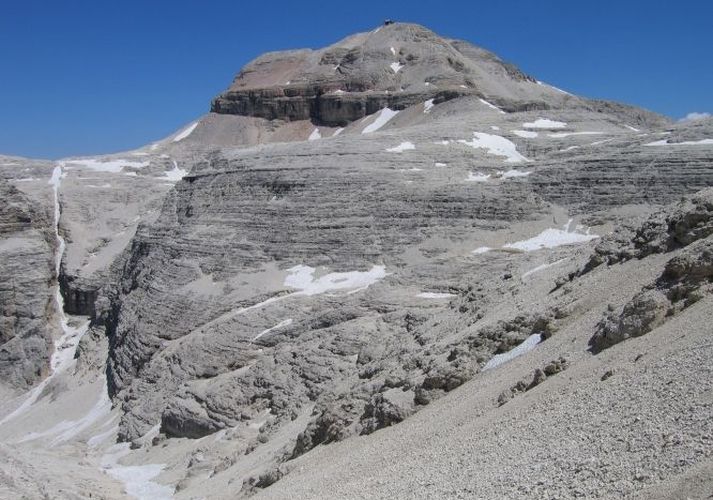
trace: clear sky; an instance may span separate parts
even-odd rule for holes
[[[625,101],[678,119],[690,112],[713,112],[713,0],[614,0],[584,1],[571,0],[443,1],[348,1],[130,0],[0,0],[0,153],[42,158],[114,152],[134,148],[166,136],[207,111],[212,97],[227,87],[237,71],[251,59],[268,50],[326,46],[351,33],[373,29],[386,18],[422,24],[444,36],[464,39],[491,50],[539,79],[579,95]]]

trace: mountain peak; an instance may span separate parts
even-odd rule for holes
[[[474,95],[488,100],[507,110],[558,107],[572,97],[548,86],[542,85],[512,65],[504,62],[493,53],[464,41],[447,39],[420,25],[397,22],[381,26],[372,31],[351,35],[328,47],[316,50],[302,49],[267,53],[253,60],[240,71],[227,91],[213,100],[211,112],[261,117],[269,119],[296,120],[308,119],[328,125],[344,125],[385,107],[401,109],[431,98],[439,102],[466,95]]]

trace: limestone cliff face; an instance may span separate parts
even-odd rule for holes
[[[11,387],[25,389],[41,379],[49,368],[49,357],[52,351],[52,332],[55,315],[52,288],[54,277],[53,261],[55,247],[51,223],[41,206],[36,206],[22,193],[0,178],[0,274],[2,278],[0,282],[0,379]]]

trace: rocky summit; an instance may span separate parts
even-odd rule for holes
[[[325,49],[267,53],[243,67],[227,90],[212,100],[210,112],[163,140],[126,153],[49,162],[0,155],[0,265],[4,278],[0,288],[0,498],[132,498],[705,498],[713,489],[713,343],[713,118],[675,123],[660,115],[623,104],[577,97],[540,81],[474,44],[442,37],[419,25],[394,23],[348,37]]]

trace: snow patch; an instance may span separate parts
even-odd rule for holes
[[[477,172],[469,172],[468,176],[465,180],[469,182],[487,182],[488,180],[491,176]]]
[[[479,247],[472,251],[471,253],[476,254],[483,254],[488,252],[492,250],[492,248],[490,247],[482,246],[484,247]]]
[[[168,500],[173,498],[174,488],[150,481],[160,474],[165,467],[165,464],[148,464],[136,466],[124,466],[118,464],[119,459],[129,454],[130,443],[119,443],[109,448],[108,453],[102,457],[101,468],[114,478],[124,483],[127,494],[139,500]]]
[[[196,128],[200,122],[198,121],[195,122],[191,124],[179,133],[173,138],[173,142],[178,142],[186,138],[191,135]]]
[[[305,295],[309,296],[332,291],[343,290],[364,289],[382,279],[386,276],[385,266],[374,265],[369,271],[336,272],[327,274],[318,278],[314,278],[315,269],[311,267],[302,265],[298,265],[288,269],[289,273],[284,282],[285,286],[299,290],[296,294]]]
[[[522,123],[524,128],[550,129],[560,129],[566,127],[567,123],[543,118],[539,118],[533,122]]]
[[[345,129],[342,127],[338,128],[337,128],[333,134],[332,137],[335,137],[341,134]]]
[[[579,132],[562,132],[558,133],[548,134],[549,137],[554,138],[563,138],[571,136],[588,135],[601,135],[603,132],[587,131],[583,131]]]
[[[395,72],[393,73],[399,73],[397,72],[405,66],[403,65],[398,62],[395,62],[390,64],[390,68]]]
[[[424,104],[424,113],[428,114],[434,106],[434,99],[428,99]]]
[[[372,133],[380,129],[393,118],[397,115],[399,111],[390,110],[387,106],[386,108],[381,109],[373,122],[365,127],[362,131],[362,134]]]
[[[403,142],[397,146],[390,148],[385,151],[389,152],[393,152],[398,153],[408,150],[412,150],[415,149],[415,145],[413,143],[406,141],[408,142]]]
[[[491,129],[497,131],[501,130],[499,126],[491,125]]]
[[[309,141],[312,141],[317,140],[322,138],[319,128],[315,128],[312,132],[308,138]]]
[[[511,132],[518,137],[527,138],[535,138],[539,136],[538,132],[533,131],[515,130]]]
[[[497,354],[486,363],[481,370],[481,372],[493,369],[518,357],[534,349],[542,340],[541,334],[537,333],[530,336],[520,344],[506,353]]]
[[[623,126],[630,130],[636,132],[640,132],[640,130],[632,126],[624,124],[626,125]]]
[[[514,143],[507,139],[501,136],[478,132],[474,132],[474,137],[471,141],[459,140],[458,142],[468,145],[476,149],[479,148],[487,149],[489,154],[506,157],[506,162],[515,163],[529,160],[518,152]]]
[[[92,158],[84,159],[68,160],[61,162],[67,168],[76,168],[76,166],[82,166],[97,171],[112,173],[118,173],[122,171],[124,167],[137,168],[142,168],[149,165],[149,161],[133,161],[122,159],[114,159],[100,160]]]
[[[397,53],[394,47],[390,47],[390,52],[391,50],[392,55],[396,56],[396,52]]]
[[[416,295],[416,296],[420,298],[433,299],[446,299],[451,298],[457,296],[454,294],[448,293],[426,292],[422,292]]]
[[[169,171],[166,171],[161,179],[167,179],[172,182],[177,182],[181,180],[185,175],[189,172],[183,169],[180,169],[176,161],[172,160],[173,165],[173,169]]]
[[[561,229],[556,229],[550,228],[546,229],[539,234],[527,240],[524,240],[504,245],[504,248],[517,249],[527,252],[539,250],[545,248],[554,248],[560,246],[587,242],[597,238],[599,236],[586,233],[581,233],[576,231],[570,231],[570,227],[572,219]]]
[[[448,165],[445,163],[439,162],[435,162],[435,167],[445,167]]]
[[[512,178],[524,177],[528,176],[533,172],[529,171],[520,171],[512,169],[506,171],[498,171],[496,175],[501,178],[505,179]]]

